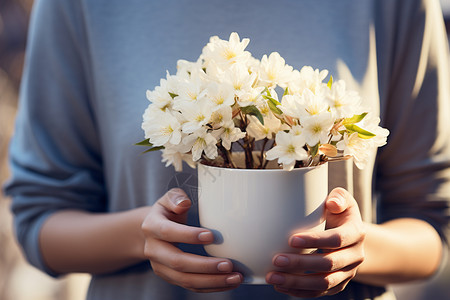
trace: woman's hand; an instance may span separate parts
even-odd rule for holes
[[[341,188],[337,188],[330,193],[325,203],[326,230],[321,232],[307,232],[296,234],[290,238],[289,243],[291,247],[298,249],[317,248],[318,250],[310,254],[296,254],[288,253],[278,254],[273,258],[273,263],[279,271],[267,273],[266,282],[274,285],[277,291],[298,297],[316,297],[335,294],[343,290],[349,281],[356,275],[357,269],[364,259],[364,248],[365,228],[361,218],[358,206],[354,198],[345,190]]]
[[[214,238],[212,233],[206,229],[184,225],[191,202],[182,189],[172,189],[156,202],[142,224],[142,230],[145,236],[145,255],[150,261],[154,272],[168,282],[196,292],[212,292],[229,290],[237,287],[244,280],[240,273],[232,272],[233,264],[227,259],[201,256],[184,252],[177,247],[175,243],[200,244],[207,244],[212,243]]]

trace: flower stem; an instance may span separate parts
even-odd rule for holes
[[[246,135],[244,138],[244,142],[245,148],[244,147],[245,155],[245,160],[246,168],[249,169],[253,169],[254,165],[253,155],[252,150],[253,148],[251,147],[252,139]]]
[[[235,164],[232,159],[231,152],[221,145],[218,145],[218,149],[220,150],[220,154],[224,160],[224,167],[226,167],[237,168]]]
[[[265,169],[266,169],[267,166],[269,162],[269,160],[265,160],[265,162],[262,168]],[[275,144],[276,142],[274,138],[272,141],[272,145],[268,148],[271,149],[275,146]]]
[[[265,148],[267,144],[268,140],[269,139],[265,138],[264,139],[262,147],[259,158],[260,162],[260,164],[258,168],[261,169],[263,168],[263,166],[265,159],[264,154]]]

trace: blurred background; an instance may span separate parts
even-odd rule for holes
[[[12,234],[12,218],[9,208],[11,200],[6,198],[0,193],[0,300],[84,300],[90,276],[86,274],[74,274],[58,280],[53,279],[30,266],[24,260],[22,254],[16,243]],[[0,0],[0,185],[8,178],[7,157],[7,151],[8,143],[13,131],[13,124],[16,111],[18,91],[22,71],[29,15],[33,2],[32,0]],[[443,300],[450,299],[450,262],[437,276],[425,282],[416,282],[405,285],[397,285],[393,287],[399,300]],[[450,0],[441,0],[444,15],[448,32],[450,32]]]

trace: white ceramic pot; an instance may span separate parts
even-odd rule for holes
[[[252,170],[244,169],[232,169],[212,167],[199,164],[198,168],[199,188],[199,213],[200,225],[213,231],[215,238],[214,244],[204,246],[206,252],[213,256],[232,259],[236,271],[242,272],[245,278],[244,282],[252,284],[266,284],[265,275],[270,271],[276,269],[271,262],[276,253],[297,251],[288,246],[288,239],[292,234],[309,230],[323,230],[324,202],[328,193],[328,164],[316,167],[302,168],[286,171],[279,169]]]

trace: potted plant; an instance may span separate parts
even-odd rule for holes
[[[248,283],[264,283],[264,276],[272,268],[271,259],[276,252],[290,251],[287,242],[288,237],[295,232],[320,228],[322,222],[323,204],[328,193],[328,175],[327,162],[353,158],[357,167],[362,168],[368,159],[371,149],[384,145],[389,131],[378,126],[380,120],[363,109],[358,93],[347,89],[344,80],[334,81],[326,69],[321,71],[308,66],[295,71],[276,51],[258,61],[245,49],[250,39],[240,39],[237,33],[232,33],[227,41],[212,36],[196,62],[178,60],[176,75],[167,74],[157,87],[146,93],[150,103],[143,116],[142,128],[146,139],[137,145],[148,146],[147,151],[161,150],[163,162],[181,172],[183,161],[192,167],[198,166],[199,188],[199,215],[201,225],[212,230],[216,237],[216,243],[205,247],[209,254],[231,258]]]

